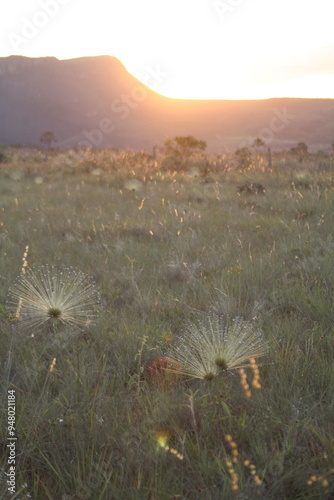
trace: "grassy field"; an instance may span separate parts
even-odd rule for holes
[[[255,157],[252,164],[241,166],[233,155],[218,155],[196,160],[186,169],[176,168],[172,160],[141,153],[102,151],[54,152],[46,163],[42,151],[5,150],[6,160],[0,166],[0,284],[1,366],[0,498],[25,500],[202,499],[328,500],[334,498],[334,329],[333,325],[334,273],[334,158],[309,155],[302,159],[276,152],[269,170],[266,158]],[[260,383],[252,387],[254,369],[246,367],[242,382],[238,369],[226,370],[209,381],[157,370],[162,357],[169,357],[182,334],[208,318],[216,318],[223,323],[240,317],[263,336],[269,347],[268,354],[259,359]],[[75,330],[65,324],[48,330],[25,321],[22,308],[22,320],[15,317],[15,304],[10,304],[10,291],[24,271],[38,268],[52,265],[57,280],[63,268],[73,268],[90,277],[99,294],[98,316],[89,324]],[[15,451],[8,448],[9,396],[15,399]],[[15,493],[11,493],[7,482],[11,456],[15,461]],[[239,187],[256,182],[265,187],[265,193],[255,194]],[[245,373],[252,395],[245,392]],[[72,293],[80,293],[79,285]]]

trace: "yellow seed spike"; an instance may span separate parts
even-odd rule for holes
[[[49,370],[51,373],[55,371],[56,361],[57,361],[56,358],[53,358],[52,362],[50,366]]]
[[[21,310],[23,305],[23,301],[22,298],[19,298],[18,307],[17,307],[15,315],[16,319],[21,319]]]
[[[259,389],[262,387],[260,381],[260,372],[258,368],[258,366],[255,359],[253,357],[250,361],[251,366],[253,373],[253,379],[252,384],[254,388]]]
[[[25,248],[25,251],[23,255],[22,262],[22,268],[21,270],[22,274],[26,274],[26,270],[24,269],[28,266],[27,259],[26,261],[27,257],[29,248],[28,244]]]

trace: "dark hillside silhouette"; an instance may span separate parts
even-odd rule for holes
[[[167,98],[151,90],[129,74],[119,60],[110,56],[85,57],[71,60],[59,60],[53,57],[41,58],[29,58],[18,56],[0,58],[0,144],[18,143],[38,145],[42,132],[50,129],[58,139],[56,147],[105,147],[150,149],[155,145],[162,145],[168,137],[192,135],[207,142],[207,151],[220,151],[252,146],[254,139],[259,138],[273,149],[289,149],[300,142],[305,142],[311,150],[323,149],[331,152],[334,133],[334,99],[277,99],[242,101],[208,100],[180,100]]]

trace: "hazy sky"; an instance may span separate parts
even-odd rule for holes
[[[117,57],[132,74],[161,94],[181,98],[228,99],[282,97],[334,97],[334,0],[98,0],[7,0],[0,21],[0,57],[14,54],[32,57],[53,56],[62,59],[109,54]]]

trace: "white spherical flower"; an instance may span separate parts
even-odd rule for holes
[[[143,185],[144,184],[140,181],[136,179],[128,179],[124,184],[124,188],[130,191],[139,191],[142,189]]]
[[[93,281],[83,273],[70,268],[65,268],[58,270],[54,267],[42,266],[34,269],[27,269],[26,273],[21,275],[10,290],[8,304],[12,313],[16,318],[20,327],[25,330],[36,330],[50,327],[54,330],[63,326],[74,328],[82,328],[92,324],[97,315],[97,307],[99,300],[99,294]]]
[[[248,366],[251,366],[250,359],[261,357],[268,353],[268,344],[263,338],[261,330],[255,329],[251,323],[238,317],[222,326],[218,318],[214,317],[207,317],[206,319],[195,323],[189,323],[182,335],[174,346],[171,347],[168,355],[181,365],[180,372],[192,378],[198,378],[210,381],[222,371],[236,369]]]

